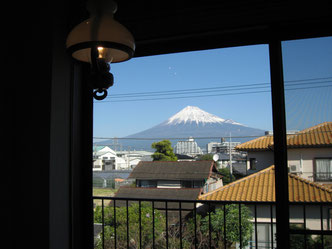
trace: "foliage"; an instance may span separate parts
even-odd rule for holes
[[[130,205],[128,208],[128,215],[129,239],[128,237],[129,244],[129,248],[133,249],[140,248],[140,243],[142,244],[142,248],[152,248],[153,238],[153,216],[151,203],[141,202],[141,208],[139,208],[139,204],[135,203]],[[104,214],[105,229],[104,236],[104,249],[111,249],[116,247],[114,245],[115,229],[116,227],[116,238],[117,248],[127,248],[127,207],[116,207],[115,211],[116,215],[116,219],[114,219],[114,207],[104,207]],[[164,216],[156,208],[154,211],[154,226],[155,244],[157,248],[161,248],[164,241],[165,220]],[[97,206],[95,213],[95,223],[102,223],[102,208]],[[102,249],[103,247],[103,233],[98,240],[95,248]],[[141,234],[141,243],[140,240],[140,232]],[[141,226],[141,232],[139,231]]]
[[[171,144],[172,143],[168,140],[163,140],[161,141],[152,143],[152,148],[156,150],[154,154],[152,154],[153,161],[177,161],[177,158],[174,153]]]
[[[202,160],[206,160],[210,161],[213,160],[213,154],[205,154],[200,156],[196,159],[200,161]]]
[[[312,249],[331,248],[332,246],[332,236],[326,235],[328,236],[324,236],[323,241],[323,247],[322,244],[322,240],[321,236],[315,236],[310,235],[310,231],[308,228],[308,234],[306,237],[306,242],[305,240],[305,236],[300,234],[294,234],[290,235],[290,245],[292,249],[300,249],[305,248]],[[290,224],[290,229],[300,230],[304,230],[303,226],[299,228],[297,224]]]
[[[220,170],[219,168],[219,173],[223,176],[222,181],[223,179],[223,184],[225,185],[230,183],[231,182],[235,180],[235,178],[233,174],[232,177],[232,181],[230,177],[230,172],[229,168],[221,168]]]
[[[210,248],[210,238],[209,225],[211,229],[211,247],[216,249],[225,248],[225,242],[227,248],[232,248],[236,242],[242,241],[242,247],[247,246],[251,237],[253,230],[253,226],[250,220],[252,219],[249,208],[242,204],[241,207],[241,219],[239,213],[239,204],[232,204],[230,205],[225,205],[225,213],[224,207],[218,208],[213,212],[210,213],[210,224],[209,221],[209,215],[204,216],[197,214],[196,219],[192,218],[187,218],[183,219],[181,228],[182,242],[182,247],[185,249],[195,248],[195,242],[198,248],[203,249]],[[134,249],[140,247],[139,214],[141,212],[141,238],[142,248],[152,248],[153,238],[152,229],[152,208],[150,203],[143,202],[140,211],[138,204],[133,204],[128,208],[129,222],[129,248]],[[116,208],[116,220],[114,220],[114,211],[113,207],[104,208],[105,231],[104,234],[105,239],[104,244],[106,249],[114,249],[114,227],[116,227],[117,241],[117,248],[127,248],[127,207]],[[166,248],[166,220],[164,215],[155,209],[155,248]],[[168,248],[173,249],[180,248],[180,228],[178,218],[173,218],[173,220],[168,217]],[[102,223],[101,208],[97,207],[95,213],[95,223]],[[102,248],[102,235],[98,241],[96,248]],[[224,232],[226,232],[226,238],[224,238]],[[241,240],[240,237],[240,228],[241,230]],[[177,214],[177,211],[173,211]]]
[[[240,227],[239,205],[235,204],[230,205],[225,205],[225,214],[223,208],[217,208],[215,212],[211,212],[209,218],[209,215],[204,216],[197,214],[195,219],[191,218],[183,222],[182,233],[182,246],[184,249],[197,248],[201,249],[212,248],[218,249],[225,248],[225,242],[226,244],[226,248],[233,248],[234,243],[242,241],[242,247],[248,246],[253,230],[253,225],[250,220],[252,219],[249,208],[241,204],[241,225]],[[179,226],[172,229],[173,238],[170,244],[170,248],[179,248]],[[210,241],[209,226],[211,226],[211,248],[210,245]],[[226,227],[226,239],[224,236],[224,230]],[[195,226],[196,228],[196,239],[195,236]],[[240,233],[242,238],[240,240]],[[241,227],[241,234],[240,232]]]
[[[212,241],[216,242],[215,248],[222,248],[223,244],[221,243],[226,243],[227,248],[230,248],[234,242],[242,242],[242,247],[247,246],[251,237],[253,230],[253,225],[250,220],[252,219],[251,213],[249,208],[242,204],[239,206],[238,204],[231,204],[229,205],[225,205],[225,208],[218,208],[215,212],[211,213]],[[203,219],[203,228],[206,233],[209,229],[208,221],[209,217],[208,216]],[[225,239],[224,234],[227,234]],[[241,226],[239,225],[241,220]],[[240,213],[240,208],[241,206],[241,211]],[[242,235],[240,239],[240,234]],[[226,229],[226,231],[223,230]],[[240,232],[241,228],[241,234]]]

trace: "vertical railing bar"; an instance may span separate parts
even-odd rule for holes
[[[165,201],[166,216],[166,249],[168,249],[168,241],[169,243],[168,238],[169,240],[168,235],[168,201]]]
[[[102,248],[104,249],[105,247],[105,242],[104,244],[105,240],[105,226],[104,211],[104,198],[102,198]]]
[[[209,224],[208,224],[209,226],[209,248],[211,249],[212,247],[212,241],[211,226],[211,205],[209,201],[208,205],[208,209],[209,219],[208,218]]]
[[[274,247],[274,240],[273,236],[274,238],[273,229],[273,206],[271,203],[270,208],[270,212],[271,218],[270,216],[271,220],[270,222],[271,224],[271,248],[273,249]]]
[[[226,233],[226,204],[224,204],[224,249],[227,249],[226,244],[227,244]]]
[[[127,249],[129,249],[129,211],[128,204],[128,200],[126,200],[126,214],[127,218],[126,216],[127,220],[126,219],[127,224],[126,224],[127,226]]]
[[[117,233],[116,218],[116,201],[115,199],[113,200],[114,204],[113,202],[114,206],[113,204],[114,210],[114,248],[116,249],[117,247]]]
[[[140,245],[140,249],[142,249],[142,229],[141,214],[141,200],[139,200],[139,237]]]
[[[324,248],[324,239],[323,232],[324,228],[323,223],[323,206],[321,203],[320,207],[320,211],[321,225],[321,233],[322,231],[321,236],[322,248]]]
[[[182,204],[180,200],[179,205],[179,222],[180,226],[179,230],[180,242],[180,249],[184,248],[183,247],[182,242],[182,212],[181,208],[182,210]]]
[[[153,249],[155,249],[155,210],[154,212],[155,207],[155,203],[156,202],[152,201],[152,216],[153,222],[152,220],[153,225],[153,229],[152,227],[153,231],[152,231],[153,233]]]
[[[194,242],[195,249],[197,249],[197,225],[196,210],[197,212],[196,208],[196,204],[194,201],[194,229],[195,233]]]
[[[257,206],[255,203],[254,207],[255,217],[255,248],[258,249],[258,236],[257,221]]]
[[[306,225],[306,207],[304,203],[303,205],[303,209],[304,225],[304,231],[305,229],[304,237],[304,248],[306,249],[307,247],[307,237],[306,228],[307,230]]]
[[[242,219],[241,214],[241,204],[239,204],[239,229],[240,243],[240,249],[242,249],[242,226],[241,217]]]

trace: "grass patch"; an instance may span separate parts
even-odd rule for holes
[[[117,190],[118,189],[108,188],[93,188],[93,196],[111,197],[114,196],[114,195]],[[102,201],[100,200],[94,200],[94,204],[97,206],[101,206],[102,205]],[[108,206],[110,202],[109,200],[105,200],[104,203],[105,206]]]

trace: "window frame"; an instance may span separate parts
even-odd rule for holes
[[[317,176],[318,172],[317,174],[317,160],[325,159],[329,159],[330,160],[330,164],[332,164],[332,157],[315,157],[314,160],[313,167],[314,165],[313,169],[314,181],[317,182],[328,182],[332,181],[332,171],[328,173],[325,174],[330,174],[330,177],[327,179],[321,179],[318,177]]]

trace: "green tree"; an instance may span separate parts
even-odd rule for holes
[[[177,161],[177,158],[174,153],[171,144],[172,143],[168,140],[161,140],[163,141],[155,142],[152,144],[152,148],[156,150],[152,155],[153,161]]]
[[[223,183],[224,185],[228,184],[233,181],[236,180],[234,175],[232,175],[232,181],[230,177],[230,172],[229,168],[221,168],[220,170],[219,168],[219,173],[223,176],[222,181],[223,179]]]
[[[228,205],[225,205],[225,213],[223,208],[217,208],[215,212],[210,212],[211,236],[212,248],[225,248],[225,242],[226,244],[226,248],[232,248],[236,242],[238,243],[242,242],[242,247],[248,246],[253,230],[253,225],[250,220],[252,219],[249,208],[242,204],[241,205],[241,218],[240,218],[239,205],[235,204]],[[209,214],[203,218],[201,215],[196,215],[196,242],[198,248],[209,248]],[[184,248],[193,248],[195,241],[195,220],[192,218],[187,222],[183,233],[185,237],[186,245]],[[224,229],[226,229],[226,239],[224,236]],[[241,219],[241,227],[240,225],[240,221]]]
[[[210,224],[209,221],[209,215],[206,216],[196,215],[196,219],[192,218],[184,218],[181,229],[182,239],[182,247],[185,249],[195,248],[204,249],[210,248],[210,238],[209,227],[211,224],[211,247],[216,249],[227,248],[234,248],[234,243],[242,241],[242,247],[248,246],[253,230],[253,224],[249,221],[252,219],[249,208],[241,203],[241,219],[238,204],[232,204],[230,205],[225,205],[225,212],[223,208],[217,208],[215,212],[210,212]],[[132,249],[140,248],[140,242],[143,248],[152,248],[153,238],[153,232],[152,207],[151,203],[142,202],[141,209],[138,204],[131,204],[128,209],[129,243],[129,248]],[[114,239],[116,227],[117,248],[122,249],[127,248],[127,207],[116,208],[116,220],[114,220],[114,207],[108,207],[104,209],[104,236],[102,233],[95,248],[101,249],[104,242],[105,249],[113,249],[115,241]],[[166,248],[166,222],[165,215],[154,209],[154,229],[155,247],[162,249]],[[179,249],[180,241],[180,224],[176,217],[173,220],[168,217],[168,249]],[[97,207],[95,213],[95,223],[102,223],[102,218],[101,207]],[[140,224],[141,226],[141,242],[140,239]],[[226,233],[226,239],[224,236],[224,230]],[[196,240],[195,237],[195,230],[196,232]]]
[[[131,204],[128,208],[129,246],[132,249],[140,248],[140,243],[142,244],[142,248],[152,248],[153,238],[153,213],[151,203],[141,202],[141,209],[138,203]],[[116,212],[116,219],[114,219],[114,207],[104,207],[104,237],[102,232],[97,242],[95,248],[100,249],[104,248],[109,249],[115,248],[115,227],[116,229],[116,238],[117,248],[127,248],[127,207],[116,207],[115,214]],[[165,242],[165,238],[164,234],[165,230],[165,217],[158,210],[154,209],[154,226],[155,246],[162,249]],[[102,207],[96,207],[94,218],[95,223],[102,223]],[[141,226],[141,232],[139,231]],[[141,235],[141,241],[139,240]]]
[[[196,159],[200,161],[203,160],[209,160],[210,161],[211,160],[212,162],[213,158],[213,154],[205,154],[203,155],[202,155]]]

